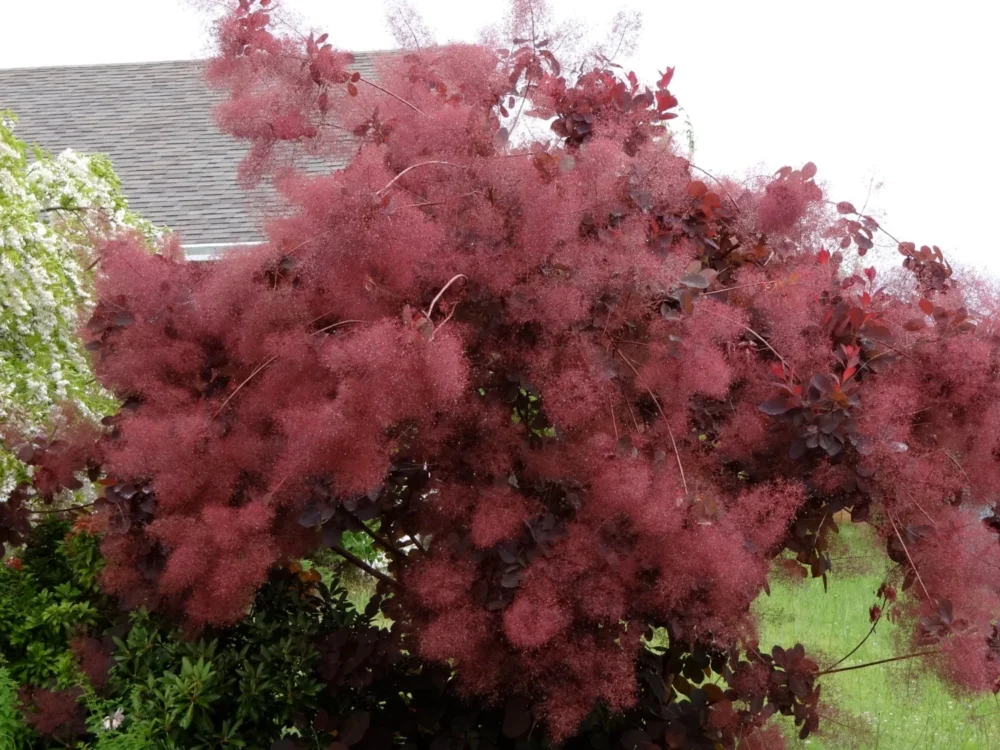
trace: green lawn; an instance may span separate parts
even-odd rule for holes
[[[823,723],[829,735],[791,743],[792,748],[806,744],[811,748],[877,750],[968,750],[1000,747],[1000,704],[994,696],[956,696],[936,680],[914,675],[915,663],[904,661],[825,676],[822,680],[823,698],[836,709]],[[772,596],[762,596],[755,605],[762,618],[761,648],[776,644],[789,646],[799,641],[816,654],[821,667],[829,665],[854,648],[870,627],[868,612],[885,572],[884,557],[875,550],[869,538],[856,528],[844,528],[842,534],[846,547],[833,553],[835,568],[826,594],[820,579],[772,584]],[[883,618],[876,631],[842,667],[894,656],[893,643],[894,626]],[[851,574],[836,575],[839,569],[852,568]]]
[[[936,680],[916,675],[917,662],[905,661],[824,676],[822,683],[825,709],[820,734],[801,743],[795,738],[789,747],[825,750],[980,750],[1000,747],[1000,703],[992,696],[955,696]],[[834,568],[826,594],[820,579],[793,582],[771,581],[771,596],[761,596],[754,605],[762,620],[761,647],[766,649],[776,643],[787,647],[801,641],[824,668],[854,649],[870,627],[868,612],[880,583],[885,579],[888,561],[863,528],[845,524],[837,541],[839,548],[831,552]],[[884,618],[873,635],[841,667],[896,656],[893,644],[895,626]],[[361,611],[374,590],[371,579],[347,568],[349,599]]]

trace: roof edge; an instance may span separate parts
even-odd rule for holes
[[[266,241],[254,241],[250,242],[220,243],[211,243],[181,244],[187,261],[201,262],[211,260],[217,258],[223,254],[223,252],[231,248],[252,247],[263,245]]]
[[[205,63],[213,58],[200,57],[196,58],[187,58],[160,60],[127,61],[103,63],[72,63],[57,65],[37,65],[0,67],[1,71],[36,71],[89,69],[102,68],[118,68],[134,66],[144,66],[178,64],[199,63]]]
[[[0,66],[0,71],[26,71],[71,70],[110,68],[180,64],[208,63],[214,57],[193,57],[158,60],[148,60],[93,63],[72,63],[56,65]],[[358,56],[394,56],[405,54],[408,50],[391,49],[365,50],[338,50]]]

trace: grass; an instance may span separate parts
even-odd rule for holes
[[[821,720],[821,734],[801,742],[794,738],[789,744],[791,749],[807,747],[811,750],[978,750],[1000,746],[1000,703],[992,696],[961,696],[953,694],[938,680],[921,674],[916,659],[828,675],[822,678],[823,704],[834,707]],[[843,525],[836,550],[832,551],[834,570],[826,593],[819,578],[802,581],[771,580],[771,596],[761,596],[754,605],[761,620],[761,648],[779,644],[787,647],[801,641],[822,668],[830,665],[852,650],[870,629],[868,610],[876,601],[875,592],[889,573],[889,563],[882,551],[876,548],[866,527]],[[841,667],[897,656],[896,627],[884,617],[870,638]],[[354,568],[336,567],[346,583],[352,605],[361,612],[374,591],[374,582]],[[334,566],[319,566],[324,577],[332,577]],[[391,623],[383,618],[378,624],[385,628]],[[789,737],[796,735],[788,720]]]
[[[951,693],[939,680],[918,674],[919,665],[910,660],[824,676],[822,680],[823,699],[837,710],[823,722],[826,736],[791,742],[790,747],[865,750],[976,750],[1000,746],[1000,704],[994,696],[962,696]],[[834,553],[834,574],[829,577],[829,590],[825,593],[820,579],[796,582],[780,581],[772,584],[772,596],[762,596],[754,605],[761,618],[761,647],[777,644],[790,646],[799,641],[818,658],[821,668],[841,658],[858,644],[870,627],[868,610],[875,601],[875,592],[887,574],[884,557],[873,545],[873,541],[855,526],[842,529],[844,548]],[[864,663],[897,655],[894,645],[895,626],[884,618],[872,636],[842,666]]]

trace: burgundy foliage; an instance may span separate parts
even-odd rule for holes
[[[267,242],[206,265],[179,261],[175,246],[151,256],[134,237],[122,237],[103,248],[97,289],[100,302],[85,331],[99,376],[126,404],[77,464],[103,467],[106,587],[129,602],[182,613],[196,626],[238,620],[271,568],[324,545],[340,552],[340,532],[375,518],[391,565],[380,581],[387,611],[420,658],[454,666],[461,695],[512,705],[503,724],[517,738],[541,720],[554,739],[570,738],[596,706],[645,719],[629,747],[776,747],[766,719],[777,711],[794,716],[804,735],[817,726],[820,668],[797,648],[760,652],[749,605],[764,588],[772,558],[790,549],[800,570],[827,579],[838,511],[875,526],[900,569],[904,600],[880,591],[881,605],[909,625],[924,662],[964,688],[996,690],[1000,673],[995,622],[1000,611],[1000,520],[978,520],[1000,485],[1000,394],[997,296],[985,284],[957,278],[939,250],[898,242],[903,267],[881,274],[858,259],[874,248],[881,227],[850,204],[826,201],[812,163],[751,185],[699,177],[663,127],[675,106],[669,69],[651,90],[608,64],[569,81],[544,37],[514,40],[509,50],[456,45],[385,58],[376,83],[352,71],[352,57],[316,37],[280,36],[265,4],[243,0],[219,25],[219,52],[208,78],[229,93],[217,116],[222,130],[249,143],[243,177],[274,180],[287,210],[267,224]],[[551,141],[516,144],[509,129],[522,116],[551,120]],[[346,169],[319,174],[300,165],[344,153],[346,132],[356,140]],[[670,649],[654,656],[639,641],[653,626],[666,629]],[[708,668],[725,677],[725,687],[697,686]],[[57,460],[45,477],[65,476]]]
[[[71,746],[71,739],[87,731],[83,716],[83,706],[79,702],[83,692],[78,688],[72,688],[65,690],[52,690],[35,687],[26,687],[21,689],[19,697],[25,722],[41,735],[54,738]]]
[[[101,691],[107,684],[109,677],[109,673],[113,665],[113,653],[115,644],[110,636],[100,639],[89,637],[80,637],[73,639],[70,643],[70,649],[77,658],[81,670],[86,676],[89,682],[97,691]]]

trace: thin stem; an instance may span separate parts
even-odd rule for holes
[[[397,17],[401,19],[402,22],[411,36],[414,47],[418,52],[422,52],[422,50],[418,36],[414,31],[409,22],[405,14],[400,14],[402,15]]]
[[[658,400],[652,390],[647,387],[645,390],[652,399],[666,426],[679,470],[685,494],[688,495],[688,487],[686,482],[686,478],[682,462],[673,433],[668,420]],[[639,379],[639,374],[637,370],[630,361],[616,346],[615,349],[635,375],[637,380]]]
[[[886,356],[890,353],[887,351],[875,355],[862,364],[847,380],[850,380],[856,378],[863,371],[873,362],[879,359],[884,356]]]
[[[288,256],[290,255],[300,248],[312,242],[326,237],[330,235],[332,231],[325,231],[304,240],[285,252],[284,255]]]
[[[374,568],[350,552],[345,549],[339,544],[335,544],[330,548],[335,552],[365,572],[382,581],[391,587],[397,590],[403,590],[402,585],[395,579]]]
[[[319,321],[325,317],[329,317],[335,313],[324,313],[311,319],[306,325],[311,325]]]
[[[729,193],[725,185],[717,178],[706,170],[688,161],[689,166],[701,172],[713,180],[722,187],[727,197],[736,209],[737,213],[741,213],[738,205]]]
[[[352,513],[345,511],[360,527],[362,531],[371,537],[376,543],[398,559],[405,559],[406,555],[400,550],[387,538],[383,535],[373,530],[366,524],[359,519]]]
[[[392,97],[418,113],[426,116],[425,113],[413,104],[402,98],[394,93],[363,77],[361,77],[358,81],[365,83],[382,92]]]
[[[874,632],[878,623],[880,622],[883,613],[880,611],[879,615],[872,624],[868,632],[860,642],[849,652],[843,657],[833,664],[826,670],[822,673],[828,673],[845,661],[862,647],[863,645]]]
[[[613,399],[609,393],[609,405],[611,413],[616,443],[619,439],[619,434],[616,421],[613,403]]]
[[[899,349],[892,345],[882,340],[878,339],[872,339],[877,343],[881,344],[894,351],[902,356],[912,360],[913,361],[917,361],[913,356],[904,351]]]
[[[436,334],[446,323],[450,321],[455,314],[459,306],[460,305],[456,304],[446,318],[438,325],[434,329],[429,338],[430,341],[433,341]]]
[[[748,326],[740,324],[745,330],[753,335],[760,341],[791,371],[791,367],[788,363],[767,340],[754,330]]]
[[[817,677],[825,675],[849,671],[908,659],[923,656],[936,654],[940,651],[936,649],[914,652],[899,656],[883,659],[873,661],[851,666],[825,670],[816,674]]]
[[[350,324],[360,324],[366,322],[361,320],[344,320],[319,329],[313,332],[312,336],[313,335],[333,329],[343,325]]]
[[[745,284],[709,291],[702,292],[702,296],[707,296],[748,288],[772,284],[780,284],[783,280],[769,280],[750,284]],[[791,286],[801,283],[802,282],[793,282],[786,285]]]
[[[521,114],[528,97],[528,92],[531,84],[530,75],[526,76],[524,93],[521,99],[520,105],[512,123],[508,129],[508,136],[513,133],[519,122]]]
[[[861,210],[860,214],[864,214],[867,209],[870,200],[873,187],[874,183],[875,176],[873,172],[870,182],[868,190],[865,201]]]
[[[790,371],[792,369],[790,365],[780,353],[762,336],[752,328],[726,316],[715,314],[719,317],[739,326],[751,334],[767,347]]]
[[[531,87],[531,77],[530,72],[525,70],[525,85],[518,111],[508,129],[508,135],[513,134],[518,124]],[[529,10],[531,22],[531,40],[532,50],[535,56],[537,56],[534,16],[533,9],[533,4],[529,4]],[[518,93],[515,87],[514,94]],[[514,81],[515,86],[518,81]]]
[[[933,526],[937,526],[937,525],[933,518],[926,512],[915,498],[907,491],[907,496],[918,508],[923,514],[930,522]]]
[[[654,397],[654,403],[657,403],[657,406],[665,422],[675,455],[681,478],[683,487],[686,495],[689,493],[683,466],[673,433],[668,421],[663,413],[662,408],[660,408]],[[653,392],[649,391],[651,397]]]
[[[238,392],[254,378],[258,374],[277,358],[277,355],[273,355],[261,365],[256,368],[225,400],[213,416],[213,419],[217,418],[229,402],[236,396]]]
[[[875,222],[877,230],[881,232],[898,244],[901,244],[899,240],[883,227],[879,222]],[[856,216],[859,218],[865,218],[861,212],[854,211],[852,215]],[[826,203],[836,206],[836,202],[827,200]],[[867,198],[864,208],[867,206]]]
[[[40,514],[50,514],[66,512],[87,508],[92,506],[97,502],[96,500],[88,503],[64,508],[37,510],[30,510],[29,513]]]
[[[96,211],[104,213],[103,209],[86,206],[71,206],[67,207],[61,206],[52,206],[48,207],[44,207],[37,210],[42,213],[61,211],[75,212]]]
[[[609,62],[613,63],[617,56],[624,42],[624,39],[628,30],[628,24],[623,24],[622,32],[617,46],[615,51],[611,57],[607,58]]]
[[[886,235],[895,242],[896,242],[898,246],[901,242],[894,236],[889,232],[879,223],[877,223],[877,227],[879,231]]]
[[[438,293],[432,301],[428,310],[425,315],[429,321],[434,309],[434,308],[441,297],[450,286],[454,282],[459,279],[466,279],[467,277],[463,274],[457,274],[451,278]]]
[[[968,483],[971,485],[972,481],[962,466],[957,459],[953,456],[951,452],[947,450],[942,450],[945,454],[955,465],[963,475]]]
[[[602,336],[607,336],[611,343],[611,345],[617,348],[615,342],[614,337],[608,335],[608,328],[611,319],[613,315],[613,310],[609,306],[608,314],[602,332]]]
[[[635,431],[638,433],[640,432],[638,424],[629,400],[626,394],[625,398],[625,402],[632,420]]]
[[[427,207],[441,205],[454,200],[459,200],[463,198],[479,194],[479,191],[470,191],[472,192],[465,193],[461,195],[446,199],[437,201],[425,201],[423,202],[410,204],[410,207]]]
[[[932,600],[916,566],[904,542],[891,513],[892,512],[886,512],[898,540],[902,546],[905,554],[928,601]]]
[[[414,164],[404,169],[382,188],[376,192],[376,195],[381,195],[385,192],[402,177],[410,171],[422,166],[433,165],[442,165],[449,166],[460,169],[464,168],[451,162],[440,160],[428,160],[430,161],[421,162]]]
[[[426,553],[426,550],[417,538],[408,528],[403,526],[401,522],[399,524],[400,529],[409,539],[412,544],[422,553]]]

